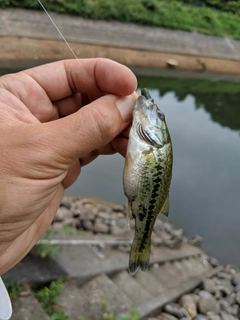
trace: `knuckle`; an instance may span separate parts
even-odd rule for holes
[[[106,143],[112,140],[119,132],[120,128],[118,116],[116,113],[114,116],[114,113],[109,111],[109,110],[110,109],[103,106],[100,108],[94,108],[92,115],[95,126],[95,129],[98,135],[102,142]]]

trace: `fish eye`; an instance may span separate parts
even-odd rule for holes
[[[157,111],[157,113],[158,117],[162,120],[165,120],[165,116],[163,112]]]

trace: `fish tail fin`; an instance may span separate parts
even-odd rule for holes
[[[144,250],[142,251],[139,250],[139,245],[135,239],[132,244],[129,260],[129,271],[131,275],[133,275],[137,272],[139,268],[143,271],[145,271],[148,269],[150,253],[150,243],[149,246],[145,246]]]

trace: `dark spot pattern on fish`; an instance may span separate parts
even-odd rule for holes
[[[141,252],[143,252],[149,244],[149,242],[153,226],[157,216],[156,213],[157,208],[156,208],[158,201],[160,187],[162,179],[161,178],[163,166],[159,163],[159,159],[155,162],[155,166],[153,168],[153,172],[155,172],[158,174],[153,177],[151,188],[152,190],[151,195],[151,199],[149,200],[149,204],[146,216],[146,220],[144,228],[144,231],[142,239],[139,250]],[[142,220],[141,220],[139,215],[138,215],[140,221],[144,221]],[[148,190],[149,193],[149,187],[147,190]]]
[[[140,221],[142,222],[142,220],[143,222],[146,216],[147,212],[146,208],[142,205],[140,205],[139,210],[138,216]]]

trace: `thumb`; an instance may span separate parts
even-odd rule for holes
[[[114,95],[106,95],[83,107],[75,113],[52,122],[45,123],[44,138],[47,143],[44,144],[44,152],[46,157],[48,151],[51,156],[57,157],[57,161],[61,157],[65,163],[71,163],[74,159],[79,158],[88,153],[106,144],[111,141],[130,124],[132,117],[132,113],[135,101],[136,101],[136,95],[134,92],[132,95],[121,97]]]

